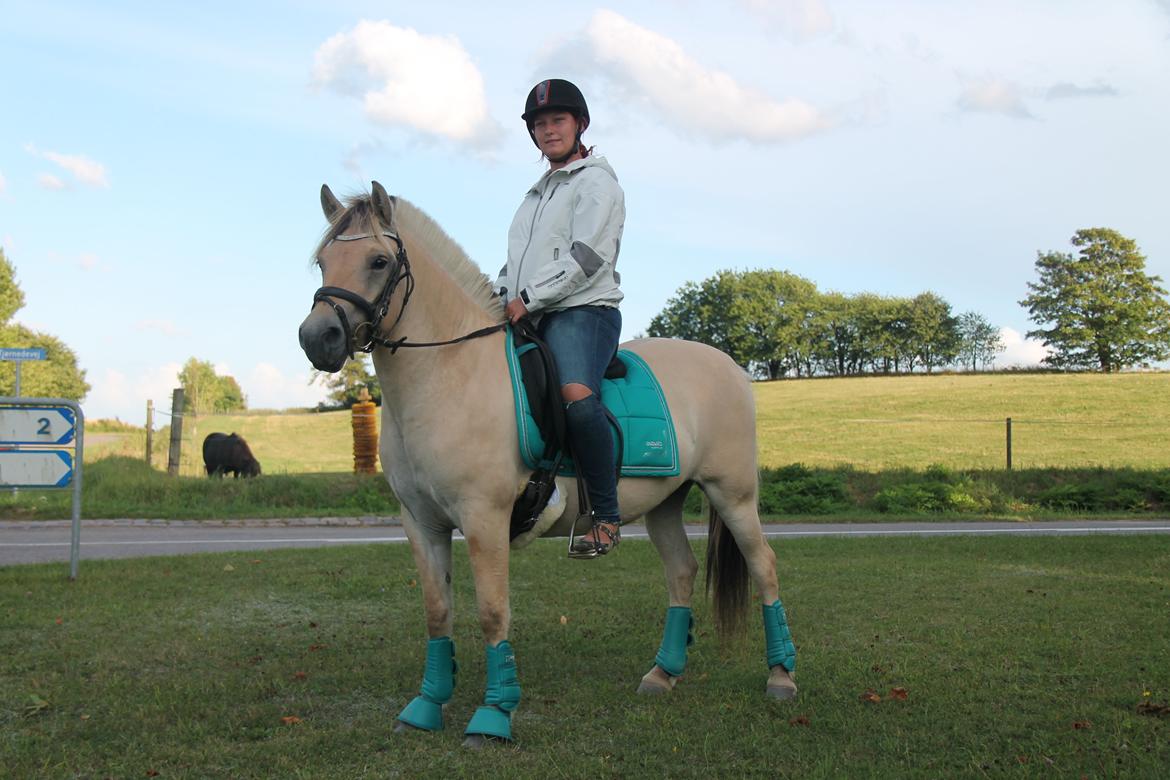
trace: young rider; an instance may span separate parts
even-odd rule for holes
[[[553,353],[562,386],[569,441],[575,464],[584,476],[594,515],[594,527],[573,545],[573,557],[592,558],[609,552],[620,540],[620,516],[617,498],[613,434],[600,402],[600,386],[604,371],[616,352],[621,328],[619,274],[615,271],[625,219],[624,194],[610,165],[580,141],[591,120],[582,92],[568,80],[552,79],[539,82],[529,93],[522,118],[532,139],[550,166],[526,194],[514,218],[508,235],[508,259],[495,286],[507,295],[506,314],[513,324],[526,315],[539,320],[538,333]]]

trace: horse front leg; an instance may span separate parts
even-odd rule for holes
[[[521,698],[514,652],[507,638],[510,628],[509,575],[508,514],[501,514],[498,524],[485,523],[486,527],[464,528],[475,582],[479,619],[486,646],[486,688],[484,704],[477,709],[466,729],[464,746],[481,747],[487,739],[512,740],[511,717]]]
[[[691,483],[686,483],[660,505],[646,514],[645,523],[649,537],[662,559],[666,577],[669,600],[663,636],[653,667],[642,678],[636,692],[642,694],[659,694],[671,691],[685,670],[687,659],[687,648],[693,643],[691,607],[694,583],[698,570],[698,566],[683,525],[682,510]]]
[[[451,579],[451,530],[432,530],[420,525],[404,510],[404,528],[411,545],[424,600],[428,639],[425,667],[420,692],[399,714],[395,728],[397,732],[413,729],[436,731],[443,729],[442,707],[450,700],[454,688],[456,667],[452,637],[453,629],[453,597]]]

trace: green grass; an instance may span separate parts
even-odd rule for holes
[[[443,734],[392,735],[392,718],[418,689],[425,650],[421,598],[405,545],[83,562],[78,582],[68,584],[62,564],[0,568],[0,766],[13,777],[350,777],[936,777],[1008,775],[1159,777],[1170,760],[1170,719],[1154,714],[1170,697],[1170,537],[1121,537],[793,540],[777,545],[782,591],[799,651],[799,700],[782,704],[765,700],[762,631],[754,609],[747,637],[721,645],[712,634],[706,604],[696,604],[697,637],[685,678],[668,698],[639,698],[632,692],[658,645],[666,603],[658,559],[648,543],[626,542],[614,557],[593,565],[567,561],[560,543],[541,543],[513,557],[513,631],[524,697],[514,721],[517,746],[474,753],[459,748],[461,731],[483,694],[483,660],[464,545],[456,545],[456,642],[460,673]]]
[[[1170,428],[1170,372],[1130,374],[985,374],[789,380],[755,384],[761,466],[780,467],[794,462],[812,466],[848,465],[874,471],[896,468],[922,469],[934,463],[956,469],[1005,467],[1005,417],[1013,418],[1013,466],[1017,468],[1094,467],[1170,468],[1170,448],[1166,448],[1164,432]]]
[[[172,476],[148,467],[142,460],[119,456],[111,456],[86,464],[83,480],[82,516],[86,518],[140,518],[203,519],[356,516],[396,516],[401,508],[383,475],[326,474],[270,475],[249,479]],[[0,492],[0,517],[7,519],[44,519],[72,517],[72,492],[23,490],[18,493]]]

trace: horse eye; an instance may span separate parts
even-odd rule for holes
[[[386,268],[389,263],[389,259],[383,255],[379,255],[372,260],[371,267],[375,270],[380,270]]]

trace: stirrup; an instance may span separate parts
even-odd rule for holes
[[[607,554],[615,548],[621,542],[620,520],[611,523],[598,521],[594,516],[591,530],[594,538],[590,540],[583,536],[573,541],[569,549],[568,557],[572,559],[593,559]],[[603,533],[609,539],[605,543],[599,538]],[[614,526],[613,532],[606,526]]]

